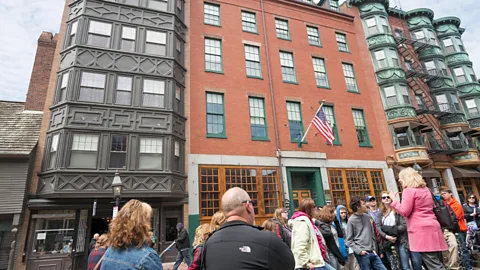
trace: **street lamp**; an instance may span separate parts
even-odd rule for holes
[[[413,169],[419,173],[421,175],[422,175],[422,171],[423,171],[422,167],[417,164],[415,160],[414,162]]]
[[[113,196],[115,200],[115,205],[113,217],[114,219],[116,215],[116,212],[118,212],[118,208],[120,204],[120,201],[122,193],[123,184],[120,177],[118,170],[117,170],[113,179],[112,184]]]

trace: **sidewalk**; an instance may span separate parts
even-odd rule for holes
[[[164,270],[172,270],[173,268],[174,263],[172,262],[170,263],[163,263],[162,265]],[[187,270],[188,268],[188,266],[184,263],[182,263],[178,269],[179,270]]]

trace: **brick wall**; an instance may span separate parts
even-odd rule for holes
[[[33,67],[25,105],[25,110],[43,111],[48,88],[50,80],[50,73],[51,73],[55,50],[58,38],[58,33],[54,36],[49,32],[43,31],[39,38]]]

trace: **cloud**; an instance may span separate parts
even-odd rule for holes
[[[24,101],[27,92],[37,46],[37,41],[42,31],[58,32],[64,5],[64,0],[44,0],[40,1],[18,0],[1,0],[0,5],[0,46],[0,100]]]

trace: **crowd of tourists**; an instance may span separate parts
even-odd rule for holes
[[[175,242],[178,253],[174,266],[175,270],[184,262],[190,270],[259,269],[291,270],[295,269],[322,270],[373,270],[472,269],[467,241],[467,232],[477,231],[480,214],[475,195],[469,195],[463,206],[454,198],[450,190],[441,190],[441,201],[429,189],[420,174],[410,167],[400,171],[399,181],[403,188],[400,201],[397,193],[385,191],[381,192],[381,203],[377,204],[376,197],[352,198],[348,206],[316,205],[313,199],[303,199],[290,218],[288,209],[280,208],[275,211],[273,218],[266,220],[261,226],[255,226],[255,203],[242,188],[232,188],[226,191],[221,200],[222,209],[213,216],[209,224],[203,224],[196,228],[194,241],[191,246],[187,231],[181,223],[177,224],[178,235]],[[95,235],[97,241],[92,243],[88,266],[88,270],[107,269],[163,269],[159,255],[151,248],[150,225],[152,210],[148,204],[132,199],[119,212],[117,217],[112,221],[108,235]],[[193,247],[193,258],[189,253]]]

